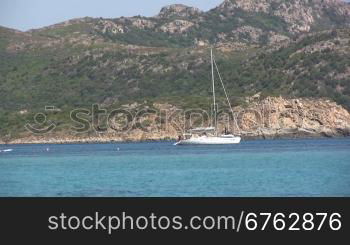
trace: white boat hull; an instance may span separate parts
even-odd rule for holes
[[[175,145],[220,145],[239,144],[241,141],[241,137],[200,137],[196,138],[189,138],[191,139],[182,140],[176,143]]]

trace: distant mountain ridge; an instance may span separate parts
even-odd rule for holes
[[[92,35],[112,42],[145,46],[184,47],[190,47],[208,44],[230,44],[235,43],[248,45],[252,43],[265,45],[269,43],[273,43],[288,39],[299,34],[335,28],[346,28],[350,26],[350,4],[339,0],[295,0],[291,1],[281,0],[225,0],[222,4],[206,13],[198,9],[180,4],[170,5],[162,8],[159,14],[149,18],[140,16],[109,19],[84,18],[72,20],[44,28],[28,31],[34,34],[53,37],[60,37],[75,33],[75,29],[82,34]]]

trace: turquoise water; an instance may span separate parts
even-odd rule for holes
[[[327,196],[350,196],[350,139],[320,139],[318,140],[297,140],[251,141],[232,146],[172,146],[173,142],[147,143],[98,144],[70,145],[26,145],[0,146],[0,150],[12,148],[13,152],[0,152],[0,196],[20,197],[24,196],[57,197],[81,197],[88,196],[123,197],[127,196],[136,197],[174,197],[179,196],[190,197],[244,197]]]

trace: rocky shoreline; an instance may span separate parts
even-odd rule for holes
[[[219,132],[223,132],[226,127],[236,135],[240,135],[243,140],[270,139],[318,138],[350,137],[350,115],[349,111],[332,101],[325,99],[313,99],[309,98],[289,99],[278,97],[269,97],[262,99],[257,95],[246,99],[247,106],[238,106],[233,108],[235,118],[234,122],[227,120],[227,114],[222,114],[218,119],[218,126]],[[54,132],[44,135],[35,135],[28,133],[17,138],[5,140],[0,138],[0,144],[59,144],[82,143],[138,142],[153,141],[174,141],[188,129],[194,126],[180,113],[173,118],[174,113],[180,109],[175,106],[167,104],[153,104],[154,113],[147,113],[140,118],[133,120],[129,131],[122,133],[114,131],[118,125],[113,125],[108,130],[103,133],[91,132],[91,131],[81,134],[76,134],[64,130],[59,132]],[[138,105],[134,104],[125,106],[125,110],[142,110],[144,105]],[[168,111],[171,116],[162,116],[156,111]],[[162,120],[168,122],[167,124],[161,124]]]
[[[299,128],[295,128],[293,129],[262,129],[258,131],[254,132],[244,132],[240,135],[243,141],[262,140],[269,140],[292,139],[311,139],[334,138],[350,138],[350,128],[343,130],[339,129],[331,131],[327,131],[317,132],[311,129]],[[73,137],[61,137],[47,138],[29,137],[31,138],[16,139],[6,143],[0,140],[0,145],[10,145],[33,144],[92,144],[99,143],[103,144],[112,143],[130,143],[153,142],[172,142],[177,140],[177,137],[170,137],[142,138],[144,139],[136,138],[106,137],[83,137],[79,138]]]
[[[15,140],[7,143],[3,142],[0,142],[0,145],[19,145],[40,144],[99,144],[124,143],[134,143],[157,142],[175,142],[176,138],[153,139],[137,140],[103,139],[98,140],[94,139],[87,138],[85,139],[74,140],[60,139],[34,140]],[[332,138],[336,139],[345,138],[350,138],[350,133],[347,135],[331,135],[333,136],[328,135],[310,134],[305,133],[305,135],[301,129],[300,134],[296,132],[282,135],[278,134],[273,136],[252,136],[246,135],[248,136],[242,136],[242,141],[266,140],[279,140],[283,139],[287,140],[292,139],[321,139]]]

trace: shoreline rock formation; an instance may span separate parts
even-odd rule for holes
[[[263,139],[300,138],[335,137],[345,137],[350,136],[350,113],[345,108],[327,99],[315,99],[309,98],[287,99],[280,97],[268,97],[262,100],[258,96],[246,98],[247,106],[240,106],[233,108],[235,115],[235,120],[226,115],[230,113],[221,113],[218,118],[219,123],[218,127],[219,131],[224,131],[225,127],[237,135],[241,135],[244,140]],[[93,143],[155,141],[170,140],[176,140],[178,136],[190,128],[198,126],[209,126],[210,120],[203,120],[198,123],[186,119],[183,113],[184,111],[172,105],[164,104],[154,104],[154,112],[145,114],[139,118],[132,120],[130,127],[126,132],[117,132],[113,126],[102,133],[90,132],[79,134],[68,131],[53,132],[46,135],[34,135],[29,133],[18,138],[9,140],[5,142],[4,139],[0,139],[0,144],[30,144],[53,143],[63,144],[64,143]],[[133,109],[137,108],[141,109],[143,105],[137,105],[133,104]],[[166,112],[169,116],[165,115],[161,112]]]

